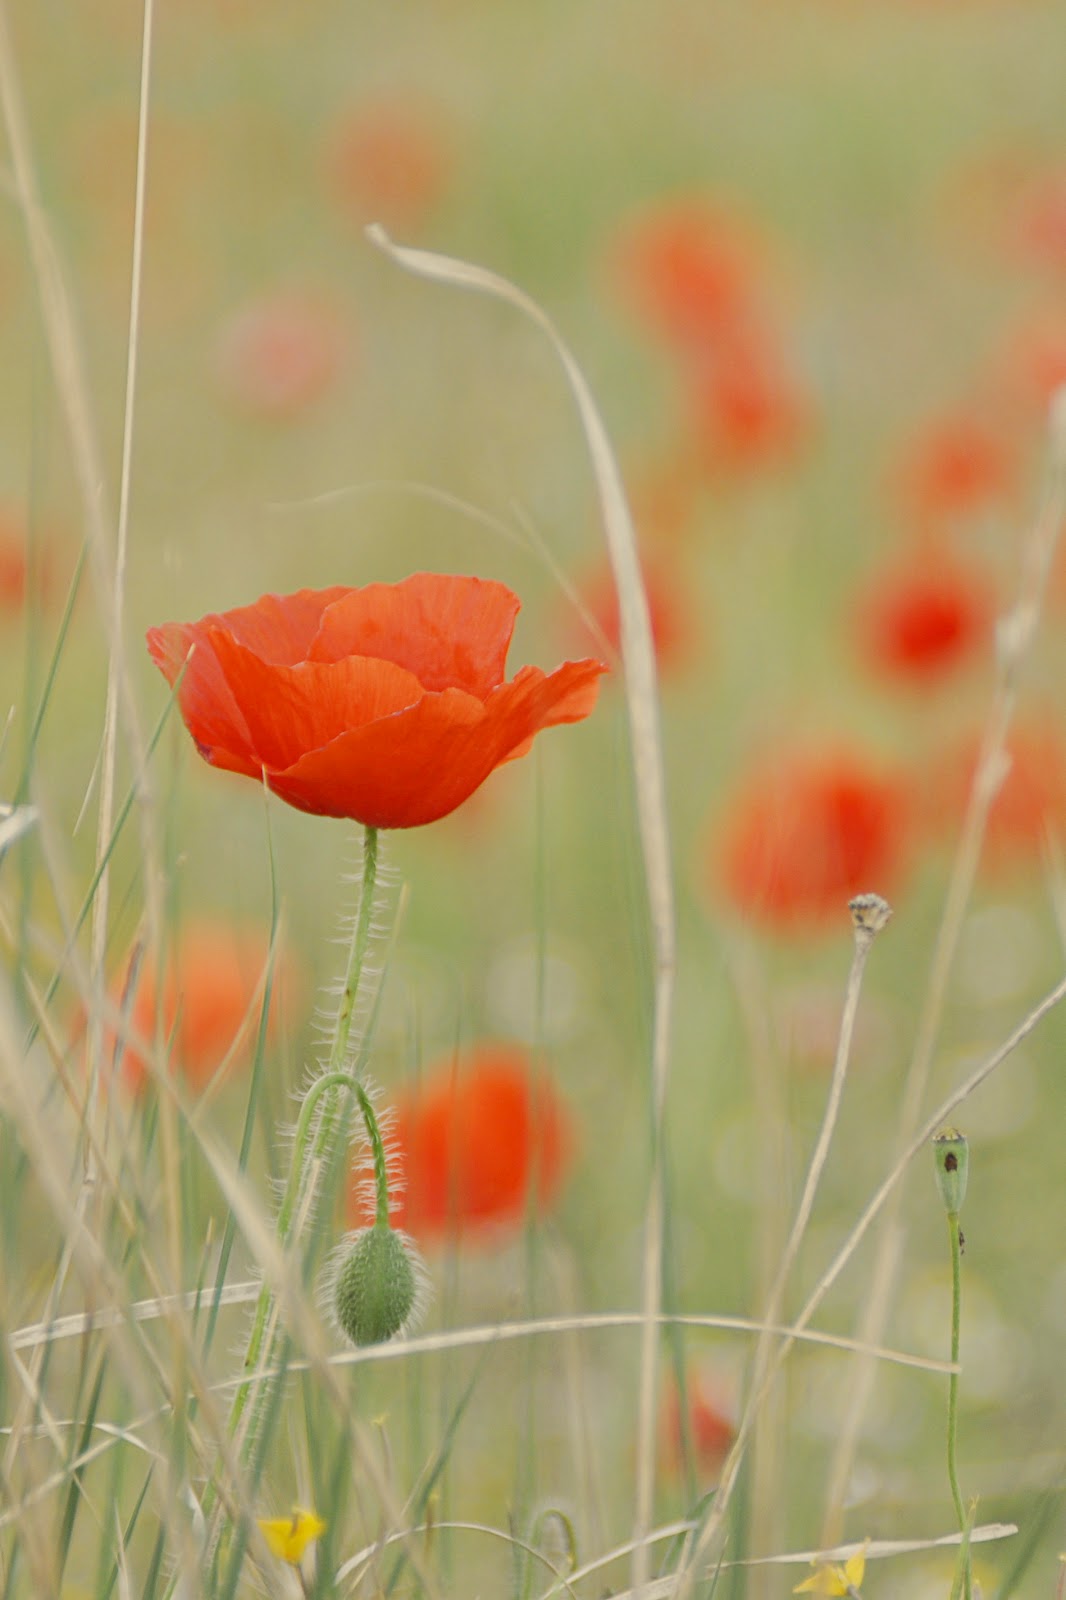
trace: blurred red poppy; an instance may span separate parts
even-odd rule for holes
[[[643,578],[658,666],[665,675],[681,672],[691,660],[696,647],[707,631],[705,614],[696,618],[689,588],[685,585],[675,564],[660,560],[647,560],[643,562]],[[617,591],[609,563],[604,561],[579,582],[579,594],[592,623],[618,656],[621,652],[620,619]],[[595,636],[590,634],[585,642],[592,642]]]
[[[648,540],[658,545],[677,544],[691,526],[700,485],[690,453],[679,449],[671,456],[655,462],[645,463],[643,467],[626,474],[628,494],[636,526]]]
[[[105,1035],[105,1056],[116,1058],[119,1075],[133,1093],[143,1093],[151,1079],[145,1054],[154,1047],[158,1027],[169,1050],[169,1067],[193,1089],[201,1089],[212,1079],[232,1051],[229,1068],[245,1063],[258,1026],[260,1002],[259,988],[268,967],[269,939],[261,932],[209,922],[193,922],[182,929],[171,952],[160,989],[158,965],[150,954],[142,954],[136,966],[131,994],[129,968],[111,988],[111,1005],[129,1018],[119,1043],[110,1029]],[[275,963],[274,993],[297,982],[291,958],[286,956]]]
[[[974,515],[1002,501],[1012,490],[1015,478],[1015,459],[1004,441],[975,417],[962,413],[934,420],[907,445],[900,469],[905,501],[922,526],[937,526],[945,521]]]
[[[451,165],[450,142],[433,109],[397,98],[373,102],[347,112],[328,135],[326,160],[331,185],[343,210],[361,225],[374,220],[403,233],[417,230],[445,193]]]
[[[710,1376],[690,1373],[686,1377],[686,1401],[688,1434],[696,1468],[703,1473],[713,1472],[721,1466],[736,1436],[736,1422],[733,1397],[727,1393],[725,1383]],[[676,1382],[671,1381],[667,1388],[660,1414],[665,1463],[673,1471],[679,1471],[683,1462],[684,1438],[681,1401]]]
[[[1060,313],[1049,313],[1020,324],[1010,331],[999,362],[1003,383],[1009,397],[1023,413],[1028,427],[1033,410],[1045,414],[1054,394],[1066,385],[1066,320]]]
[[[715,357],[693,367],[689,377],[689,423],[698,457],[710,470],[759,470],[792,461],[810,433],[810,404],[786,369],[782,356],[765,335],[732,340]]]
[[[457,1062],[450,1059],[429,1070],[419,1086],[396,1101],[388,1137],[394,1174],[392,1222],[427,1241],[522,1222],[530,1205],[543,1212],[554,1203],[567,1173],[574,1143],[569,1115],[546,1074],[536,1068],[526,1052],[515,1046],[486,1043]],[[366,1221],[374,1208],[360,1176],[351,1189],[351,1213],[357,1226]]]
[[[7,539],[5,530],[0,530],[0,609],[8,613],[17,613],[21,611],[25,599],[27,583],[27,568],[25,551],[21,539]]]
[[[856,638],[860,652],[874,670],[895,683],[929,689],[990,649],[995,609],[992,587],[972,569],[951,558],[916,558],[877,577],[857,605]]]
[[[734,795],[713,849],[714,873],[736,908],[751,919],[783,931],[846,917],[847,901],[858,892],[873,891],[891,896],[904,864],[909,826],[907,797],[901,784],[858,753],[830,751],[781,758],[745,779]]]
[[[183,718],[207,762],[261,780],[290,805],[314,814],[344,817],[380,828],[414,827],[443,817],[463,803],[499,765],[525,754],[543,728],[584,719],[594,707],[603,664],[592,659],[566,663],[551,674],[526,666],[506,682],[506,657],[520,601],[505,585],[480,579],[421,573],[398,583],[263,596],[256,604],[186,624],[172,623],[148,631],[148,650],[172,686],[180,677],[179,702]]]
[[[699,199],[682,198],[654,207],[625,226],[615,250],[618,274],[625,296],[652,331],[685,353],[717,340],[750,314],[751,302],[750,288],[753,272],[753,251],[738,225]]]
[[[336,311],[308,293],[285,291],[262,297],[240,309],[223,329],[217,348],[217,370],[222,387],[235,403],[249,414],[276,421],[289,421],[309,409],[334,387],[346,359],[348,336]]]
[[[1005,869],[1021,861],[1040,856],[1050,837],[1061,836],[1066,828],[1066,742],[1054,723],[1031,722],[1014,727],[1007,742],[1008,770],[990,808],[985,839],[984,863],[992,869]],[[975,733],[945,752],[924,792],[927,798],[926,815],[936,831],[954,838],[964,813],[978,763],[981,740]]]
[[[1017,236],[1023,252],[1037,263],[1060,271],[1066,268],[1066,173],[1062,170],[1042,175],[1025,186],[1018,207]]]
[[[36,579],[36,589],[43,600],[52,587],[52,569],[50,555],[47,547],[32,553],[36,559],[32,561],[26,524],[22,513],[13,506],[0,506],[0,612],[16,615],[22,612],[32,582]]]

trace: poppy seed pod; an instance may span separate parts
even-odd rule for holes
[[[381,1222],[350,1235],[335,1257],[331,1299],[336,1319],[344,1334],[358,1347],[386,1341],[409,1329],[420,1315],[425,1297],[425,1274],[421,1259],[411,1240],[403,1233]]]
[[[964,1135],[954,1128],[944,1128],[934,1137],[933,1142],[938,1187],[949,1215],[958,1215],[965,1197],[968,1174],[968,1146]]]

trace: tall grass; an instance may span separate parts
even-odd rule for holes
[[[448,287],[476,291],[476,315],[531,324],[568,384],[620,601],[625,793],[617,769],[580,773],[609,793],[606,816],[634,878],[635,1012],[646,1029],[605,1102],[641,1104],[636,1158],[613,1126],[589,1129],[584,1159],[609,1170],[619,1149],[630,1164],[607,1200],[587,1259],[566,1232],[529,1215],[526,1241],[489,1267],[456,1251],[436,1258],[437,1324],[400,1341],[343,1351],[317,1288],[324,1241],[347,1181],[343,1156],[325,1162],[317,1224],[306,1191],[306,1228],[274,1202],[289,1177],[290,1125],[306,1074],[298,1030],[280,1040],[269,1030],[288,903],[305,890],[323,946],[338,912],[339,881],[286,884],[268,823],[262,864],[271,940],[244,1022],[254,1041],[247,1077],[219,1075],[201,1096],[170,1070],[175,1040],[160,1017],[154,1039],[137,1038],[133,1003],[145,962],[160,988],[181,925],[182,757],[167,745],[172,705],[147,717],[129,647],[128,582],[136,523],[142,292],[151,165],[154,5],[145,0],[117,512],[72,288],[38,178],[13,35],[0,4],[0,108],[56,400],[79,497],[82,548],[61,616],[34,622],[46,669],[33,704],[20,705],[25,760],[0,829],[0,929],[11,973],[0,994],[0,1179],[4,1280],[0,1566],[3,1596],[465,1595],[508,1592],[522,1598],[765,1593],[855,1555],[863,1541],[841,1542],[871,1389],[884,1371],[965,1395],[965,1368],[888,1337],[907,1260],[899,1245],[908,1178],[935,1131],[1026,1042],[1066,993],[1062,979],[1003,1030],[1002,1041],[931,1097],[932,1072],[1006,743],[1066,507],[1066,428],[1056,407],[1047,498],[1026,545],[1018,600],[1004,624],[984,743],[923,992],[898,1118],[878,1170],[853,1172],[839,1127],[867,961],[877,964],[866,903],[854,911],[855,955],[838,977],[842,1012],[835,1066],[792,1215],[772,1215],[767,1236],[782,1241],[753,1315],[687,1307],[683,1273],[693,1250],[671,1165],[671,1113],[686,1118],[674,1086],[680,940],[670,786],[651,622],[622,475],[588,379],[548,313],[508,278],[371,232],[385,262],[428,281],[419,291],[447,302]],[[761,1530],[795,1524],[774,1501],[796,1487],[783,1469],[781,1375],[812,1348],[836,1362],[846,1398],[818,1487],[822,1548],[751,1549]],[[57,702],[82,688],[65,669],[83,562],[91,571],[96,652],[107,664],[102,708],[77,705],[72,715],[100,717],[94,848],[87,852],[38,755]],[[745,1394],[732,1446],[710,1485],[698,1479],[687,1412],[681,1422],[688,1474],[671,1481],[661,1414],[664,1376],[684,1395],[692,1347],[710,1340],[740,1350]],[[376,957],[349,985],[356,1033],[338,1045],[332,1071],[375,1066],[384,993],[408,930],[376,928]],[[946,1480],[931,1533],[866,1542],[870,1590],[910,1582],[908,1559],[959,1544]],[[604,1308],[594,1300],[620,1196],[639,1223],[628,1247],[630,1302]],[[815,1326],[815,1319],[875,1228],[878,1237],[851,1335]],[[543,966],[557,866],[521,843],[542,957],[535,1006],[542,1035],[547,1006]],[[326,1528],[298,1563],[277,1559],[260,1524],[311,1508]],[[998,1594],[1020,1592],[1038,1558],[1049,1502],[1034,1494]],[[1019,1531],[981,1507],[967,1538],[978,1553]],[[135,1103],[121,1091],[122,1059],[144,1055],[152,1094]],[[831,1244],[814,1232],[823,1192],[844,1186]],[[418,996],[405,1023],[409,1066],[422,1068]],[[544,830],[556,792],[541,782],[538,801]],[[459,980],[455,1035],[470,1034]],[[123,948],[131,951],[118,989],[109,979]],[[882,1507],[862,1508],[876,1535]]]

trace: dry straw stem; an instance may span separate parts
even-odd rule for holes
[[[329,1357],[332,1365],[357,1365],[463,1349],[533,1337],[639,1327],[642,1312],[606,1312],[481,1325],[342,1352]],[[152,1322],[180,1310],[197,1311],[216,1298],[214,1289],[202,1289],[136,1301],[121,1310],[111,1307],[66,1315],[51,1322],[40,1321],[14,1330],[7,1341],[13,1351],[75,1339],[125,1321]],[[948,1375],[958,1369],[952,1362],[863,1343],[849,1336],[725,1315],[676,1314],[660,1316],[661,1327],[680,1326],[696,1330],[764,1334],[870,1356],[881,1361],[931,1373]],[[223,1307],[248,1304],[257,1297],[261,1284],[255,1279],[226,1285],[217,1298]],[[222,1390],[242,1380],[233,1377],[213,1386]],[[291,1362],[287,1371],[305,1370],[306,1363]]]
[[[347,1367],[508,1343],[520,1339],[640,1328],[643,1318],[637,1311],[578,1315],[472,1327],[328,1355],[330,1367]],[[13,1351],[46,1345],[133,1323],[151,1322],[181,1311],[197,1311],[214,1298],[214,1290],[196,1290],[176,1296],[146,1299],[120,1309],[110,1306],[92,1312],[69,1314],[50,1324],[40,1322],[15,1330],[8,1340]],[[696,1331],[769,1334],[827,1348],[862,1353],[909,1368],[946,1376],[956,1369],[948,1362],[884,1348],[870,1348],[849,1338],[809,1329],[797,1331],[787,1325],[771,1326],[744,1318],[710,1315],[662,1316],[662,1327],[677,1324]],[[150,1451],[140,1437],[144,1430],[171,1414],[171,1406],[154,1407],[122,1429],[97,1421],[93,1429],[108,1436],[88,1447],[51,1479],[36,1486],[26,1503],[46,1496],[120,1442],[130,1442]],[[248,1305],[259,1296],[260,1279],[226,1285],[220,1296],[221,1306]],[[212,1384],[213,1393],[225,1393],[247,1380],[243,1373]],[[293,1360],[284,1371],[292,1375],[311,1369],[309,1360]],[[281,1369],[272,1368],[253,1375],[253,1384],[278,1378]],[[17,1519],[17,1509],[0,1512],[0,1530]]]
[[[145,0],[132,261],[132,274],[120,518],[117,546],[112,556],[110,529],[113,519],[106,499],[106,479],[70,297],[40,196],[6,11],[0,0],[0,108],[9,147],[15,194],[22,213],[57,393],[68,431],[109,653],[109,674],[105,715],[97,851],[98,866],[103,863],[112,828],[118,713],[120,709],[141,793],[147,794],[146,758],[129,674],[122,629],[128,513],[143,240],[152,0]],[[102,992],[109,875],[104,864],[94,905],[91,941],[94,977]],[[158,897],[158,857],[148,805],[140,810],[149,911]],[[89,1064],[95,1095],[101,1040],[99,1021],[90,1019]]]
[[[639,1328],[644,1320],[640,1313],[591,1314],[479,1326],[328,1355],[329,1367],[346,1367],[507,1343],[513,1340]],[[79,1338],[98,1331],[175,1316],[178,1311],[195,1312],[214,1299],[214,1290],[196,1290],[176,1296],[146,1299],[120,1309],[111,1305],[92,1312],[69,1314],[52,1323],[38,1322],[13,1331],[8,1342],[13,1351]],[[884,1361],[942,1376],[955,1370],[949,1362],[888,1349],[870,1348],[844,1336],[765,1324],[738,1317],[707,1315],[662,1316],[661,1325],[679,1324],[693,1330],[766,1334],[820,1346],[867,1354]],[[52,1476],[37,1483],[19,1504],[0,1512],[0,1530],[18,1521],[24,1509],[52,1494],[119,1443],[131,1444],[153,1455],[157,1453],[140,1437],[145,1430],[172,1414],[171,1405],[153,1407],[123,1428],[97,1420],[93,1429],[106,1437],[87,1447]],[[248,1305],[260,1295],[260,1279],[226,1285],[218,1299],[221,1306]],[[212,1384],[212,1393],[225,1393],[247,1380],[244,1373]],[[284,1369],[289,1376],[312,1369],[311,1361],[294,1360]],[[281,1369],[271,1368],[253,1375],[253,1384],[278,1378]],[[689,1523],[668,1530],[662,1537],[688,1532]],[[257,1236],[275,1243],[273,1232],[267,1229]],[[214,1435],[219,1440],[225,1433],[216,1419]],[[632,1541],[619,1553],[632,1553]]]
[[[108,582],[110,517],[105,505],[105,476],[70,299],[40,198],[6,12],[0,4],[0,109],[7,134],[15,193],[22,212],[60,404],[66,421],[109,647],[108,680],[103,731],[96,855],[99,880],[93,907],[90,939],[92,971],[97,995],[102,995],[108,930],[109,876],[107,857],[114,821],[115,774],[120,706],[142,794],[147,792],[145,745],[139,729],[122,634],[143,244],[148,102],[152,30],[153,0],[145,0],[144,14],[129,326],[120,503],[113,571]],[[94,1145],[107,1135],[107,1111],[98,1090],[103,1034],[99,1008],[91,1006],[87,1046],[89,1093],[84,1124],[83,1182],[73,1217],[80,1230],[87,1218],[95,1193]],[[155,931],[160,926],[158,855],[149,807],[141,812],[148,915]],[[17,1447],[18,1425],[25,1423],[40,1371],[33,1365],[10,1445]],[[57,1304],[73,1257],[73,1234],[69,1234],[51,1295]],[[164,1128],[164,1144],[172,1169],[176,1161],[172,1129]],[[179,1235],[176,1214],[172,1219],[172,1245],[176,1262]]]
[[[104,1301],[115,1314],[109,1322],[120,1366],[140,1407],[151,1406],[153,1391],[172,1394],[173,1376],[167,1363],[160,1360],[127,1314],[127,1288],[86,1223],[79,1206],[71,1201],[68,1190],[69,1160],[55,1134],[54,1119],[45,1117],[31,1095],[18,1037],[6,1007],[0,1004],[0,1106],[19,1140],[44,1196],[70,1246],[70,1262],[82,1279],[86,1296]],[[113,1180],[105,1162],[98,1169],[104,1184]],[[208,1399],[203,1383],[199,1383],[204,1399]]]
[[[663,1183],[663,1119],[669,1074],[676,949],[676,931],[655,654],[633,525],[620,475],[603,423],[581,370],[554,325],[540,306],[506,279],[479,267],[433,253],[397,247],[379,226],[367,230],[368,238],[402,268],[427,279],[486,294],[516,307],[547,335],[560,361],[578,407],[598,491],[607,546],[618,594],[623,665],[638,818],[655,963],[652,1059],[652,1165],[645,1219],[642,1276],[642,1315],[637,1422],[633,1584],[639,1591],[647,1577],[650,1563],[643,1536],[651,1525],[655,1469],[656,1399],[662,1285]]]
[[[928,1088],[948,984],[977,872],[989,811],[1008,770],[1006,744],[1015,709],[1022,670],[1035,638],[1050,571],[1066,511],[1066,387],[1054,394],[1049,411],[1050,459],[1041,508],[1023,548],[1017,600],[1011,612],[1001,620],[998,635],[999,670],[966,809],[904,1089],[898,1126],[897,1149],[905,1149],[913,1138]],[[843,1505],[874,1370],[870,1362],[859,1362],[853,1369],[829,1474],[823,1533],[828,1543],[839,1537]],[[893,1297],[895,1254],[894,1236],[903,1195],[900,1190],[887,1209],[873,1267],[867,1304],[885,1308],[878,1323],[864,1313],[864,1329],[873,1341],[880,1339]]]
[[[378,1497],[383,1512],[395,1529],[403,1528],[404,1516],[402,1506],[380,1465],[367,1428],[353,1417],[351,1391],[341,1386],[331,1348],[331,1340],[301,1282],[298,1264],[280,1248],[271,1218],[265,1214],[250,1183],[229,1152],[201,1129],[196,1136],[224,1197],[273,1294],[274,1316],[282,1316],[307,1353],[307,1361],[286,1366],[285,1373],[306,1368],[314,1373],[322,1386],[323,1396],[345,1428],[353,1461]],[[218,1439],[232,1486],[229,1504],[247,1510],[251,1502],[222,1434]],[[430,1600],[439,1600],[439,1589],[411,1541],[405,1553]],[[278,1370],[260,1371],[250,1377],[244,1374],[221,1388],[280,1377]],[[207,1542],[213,1547],[218,1527]]]
[[[766,1316],[772,1300],[788,1226],[790,1194],[789,1123],[784,1084],[771,1023],[773,1012],[767,974],[759,942],[744,931],[725,939],[724,948],[745,1031],[745,1062],[759,1149],[753,1180],[756,1187],[753,1292],[755,1302]],[[784,1436],[786,1395],[780,1384],[759,1410],[750,1436],[746,1433],[751,1459],[748,1498],[750,1521],[747,1532],[749,1546],[759,1549],[780,1549],[786,1536],[784,1518],[787,1505],[781,1488],[786,1457],[781,1445]],[[764,1600],[768,1574],[754,1574],[747,1600]]]
[[[720,1563],[723,1570],[741,1568],[749,1570],[845,1561],[861,1551],[872,1561],[953,1548],[961,1542],[961,1534],[955,1533],[928,1540],[892,1541],[865,1541],[820,1551],[808,1550]],[[386,1546],[404,1539],[445,1530],[469,1532],[500,1540],[537,1558],[544,1566],[552,1567],[542,1552],[511,1534],[484,1524],[456,1521],[440,1521],[424,1524],[392,1534],[350,1557],[337,1571],[333,1580],[336,1585],[361,1574]],[[628,1541],[564,1575],[552,1569],[556,1581],[537,1600],[553,1600],[561,1594],[575,1595],[577,1585],[634,1552],[636,1541]],[[975,1528],[970,1535],[970,1543],[987,1543],[1014,1536],[1018,1532],[1017,1525],[994,1523]],[[693,1527],[690,1522],[677,1522],[650,1529],[646,1537],[649,1545],[681,1537]],[[649,1585],[644,1593],[665,1600],[672,1595],[673,1578],[666,1578]],[[636,1590],[617,1592],[613,1600],[636,1600]]]
[[[868,1203],[833,1261],[825,1271],[774,1357],[761,1389],[750,1403],[757,1406],[797,1339],[807,1328],[819,1305],[855,1252],[872,1223],[881,1215],[909,1164],[962,1102],[993,1074],[1050,1010],[1066,997],[1066,977],[1039,1002],[999,1048],[978,1067],[946,1098],[918,1131]],[[677,1600],[681,1600],[700,1579],[700,1568],[721,1528],[738,1475],[735,1469],[728,1482],[724,1471],[709,1516],[695,1541],[677,1591]]]
[[[899,1541],[875,1540],[849,1543],[830,1550],[813,1550],[742,1559],[737,1561],[721,1560],[720,1569],[750,1568],[844,1561],[864,1550],[867,1561],[922,1553],[959,1546],[962,1536],[959,1532],[929,1540]],[[674,1600],[678,1592],[676,1575],[649,1584],[640,1596],[633,1590],[616,1591],[611,1600]],[[1017,1525],[994,1523],[974,1528],[970,1535],[970,1543],[987,1543],[1011,1537],[1018,1533]],[[547,1595],[541,1600],[551,1600]]]
[[[334,1586],[350,1580],[360,1581],[368,1568],[388,1546],[401,1540],[434,1535],[441,1531],[466,1532],[504,1543],[514,1551],[525,1553],[546,1568],[557,1581],[550,1592],[554,1594],[567,1594],[574,1600],[579,1600],[572,1583],[579,1574],[565,1575],[560,1573],[543,1551],[509,1531],[505,1531],[486,1524],[465,1521],[444,1520],[426,1523],[387,1535],[346,1560],[334,1575]]]
[[[822,1551],[797,1551],[766,1557],[722,1562],[722,1569],[758,1569],[785,1566],[808,1566],[815,1562],[842,1562],[863,1550],[869,1559],[885,1559],[957,1546],[962,1536],[956,1533],[929,1540],[903,1541],[865,1541]],[[335,1573],[336,1585],[361,1572],[386,1546],[405,1537],[427,1535],[439,1530],[467,1531],[499,1539],[536,1556],[543,1565],[550,1565],[543,1554],[510,1534],[486,1525],[466,1522],[447,1521],[424,1524],[389,1536],[350,1557]],[[541,1593],[537,1600],[552,1600],[561,1594],[573,1594],[577,1585],[634,1552],[635,1541],[628,1541],[564,1575],[558,1574],[552,1586]],[[1018,1530],[1014,1524],[989,1524],[973,1530],[970,1542],[985,1543],[1013,1536]],[[691,1522],[681,1521],[655,1527],[647,1535],[649,1545],[679,1538],[692,1529]],[[661,1580],[650,1588],[653,1595],[669,1596],[672,1579]],[[613,1600],[633,1600],[634,1590],[616,1594]]]
[[[775,1323],[779,1316],[787,1283],[805,1235],[837,1123],[850,1056],[865,966],[876,935],[887,925],[892,909],[880,896],[870,893],[853,898],[849,906],[853,927],[853,953],[847,983],[833,1071],[820,1130],[809,1162],[805,1183],[765,1311],[766,1323]],[[684,1594],[728,1509],[751,1433],[769,1393],[772,1376],[780,1367],[780,1358],[770,1370],[773,1336],[764,1332],[757,1344],[745,1410],[719,1479],[711,1517],[703,1529],[696,1533],[687,1571],[683,1575],[679,1594]],[[792,1341],[786,1338],[785,1349]]]
[[[6,1037],[0,1027],[0,1104],[17,1128],[28,1158],[66,1241],[64,1256],[81,1274],[88,1294],[101,1301],[101,1311],[81,1318],[83,1336],[98,1328],[112,1331],[122,1371],[132,1375],[132,1387],[150,1422],[180,1416],[192,1453],[206,1471],[218,1448],[226,1451],[225,1431],[209,1390],[186,1312],[199,1308],[211,1295],[157,1295],[152,1302],[156,1315],[150,1320],[129,1305],[125,1283],[104,1255],[86,1221],[84,1199],[89,1186],[83,1184],[73,1202],[67,1191],[72,1152],[54,1112],[48,1120],[29,1096],[22,1054],[8,1020]],[[112,1205],[127,1238],[139,1241],[138,1209],[149,1210],[146,1200],[128,1192],[132,1175],[116,1173],[105,1151],[93,1144],[94,1186]],[[13,1506],[0,1522],[22,1524],[22,1514],[61,1484],[70,1482],[79,1465],[65,1460],[63,1447],[53,1438],[64,1469],[24,1495],[8,1494]],[[31,1349],[37,1367],[57,1325],[44,1318],[37,1326],[37,1337],[24,1341],[13,1335],[8,1342],[9,1359],[20,1377],[19,1348]],[[170,1097],[173,1117],[182,1116],[195,1138],[202,1102],[191,1117],[180,1099],[178,1086],[152,1058],[161,1094]],[[138,1324],[163,1317],[173,1338],[166,1359],[132,1331]],[[198,1571],[201,1557],[185,1517],[176,1521],[175,1544],[186,1572]],[[6,1460],[13,1461],[29,1428],[30,1416],[20,1413],[9,1433]],[[162,1288],[156,1259],[142,1247],[138,1252],[139,1264],[154,1287]],[[184,1410],[187,1395],[198,1401],[204,1429],[190,1424]],[[31,1372],[23,1385],[41,1415],[44,1408]],[[152,1404],[153,1389],[171,1398],[162,1406]],[[43,1006],[32,984],[27,989],[32,1006]],[[68,1085],[72,1097],[84,1092],[84,1083]],[[163,1502],[172,1509],[177,1498],[167,1490]],[[109,1013],[105,1020],[117,1028],[125,1024]],[[169,1457],[150,1452],[169,1467]],[[91,1126],[85,1131],[90,1141],[95,1137]],[[112,1430],[113,1443],[119,1441],[119,1431]],[[54,1292],[49,1298],[48,1310],[55,1304]]]

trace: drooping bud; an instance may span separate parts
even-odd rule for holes
[[[958,1215],[965,1197],[968,1174],[968,1148],[965,1136],[955,1128],[944,1128],[934,1136],[933,1144],[937,1182],[944,1203],[949,1215]]]
[[[332,1300],[338,1325],[357,1347],[385,1341],[406,1330],[417,1320],[425,1297],[425,1272],[419,1254],[407,1235],[384,1223],[378,1222],[351,1235],[339,1251],[335,1261]]]

